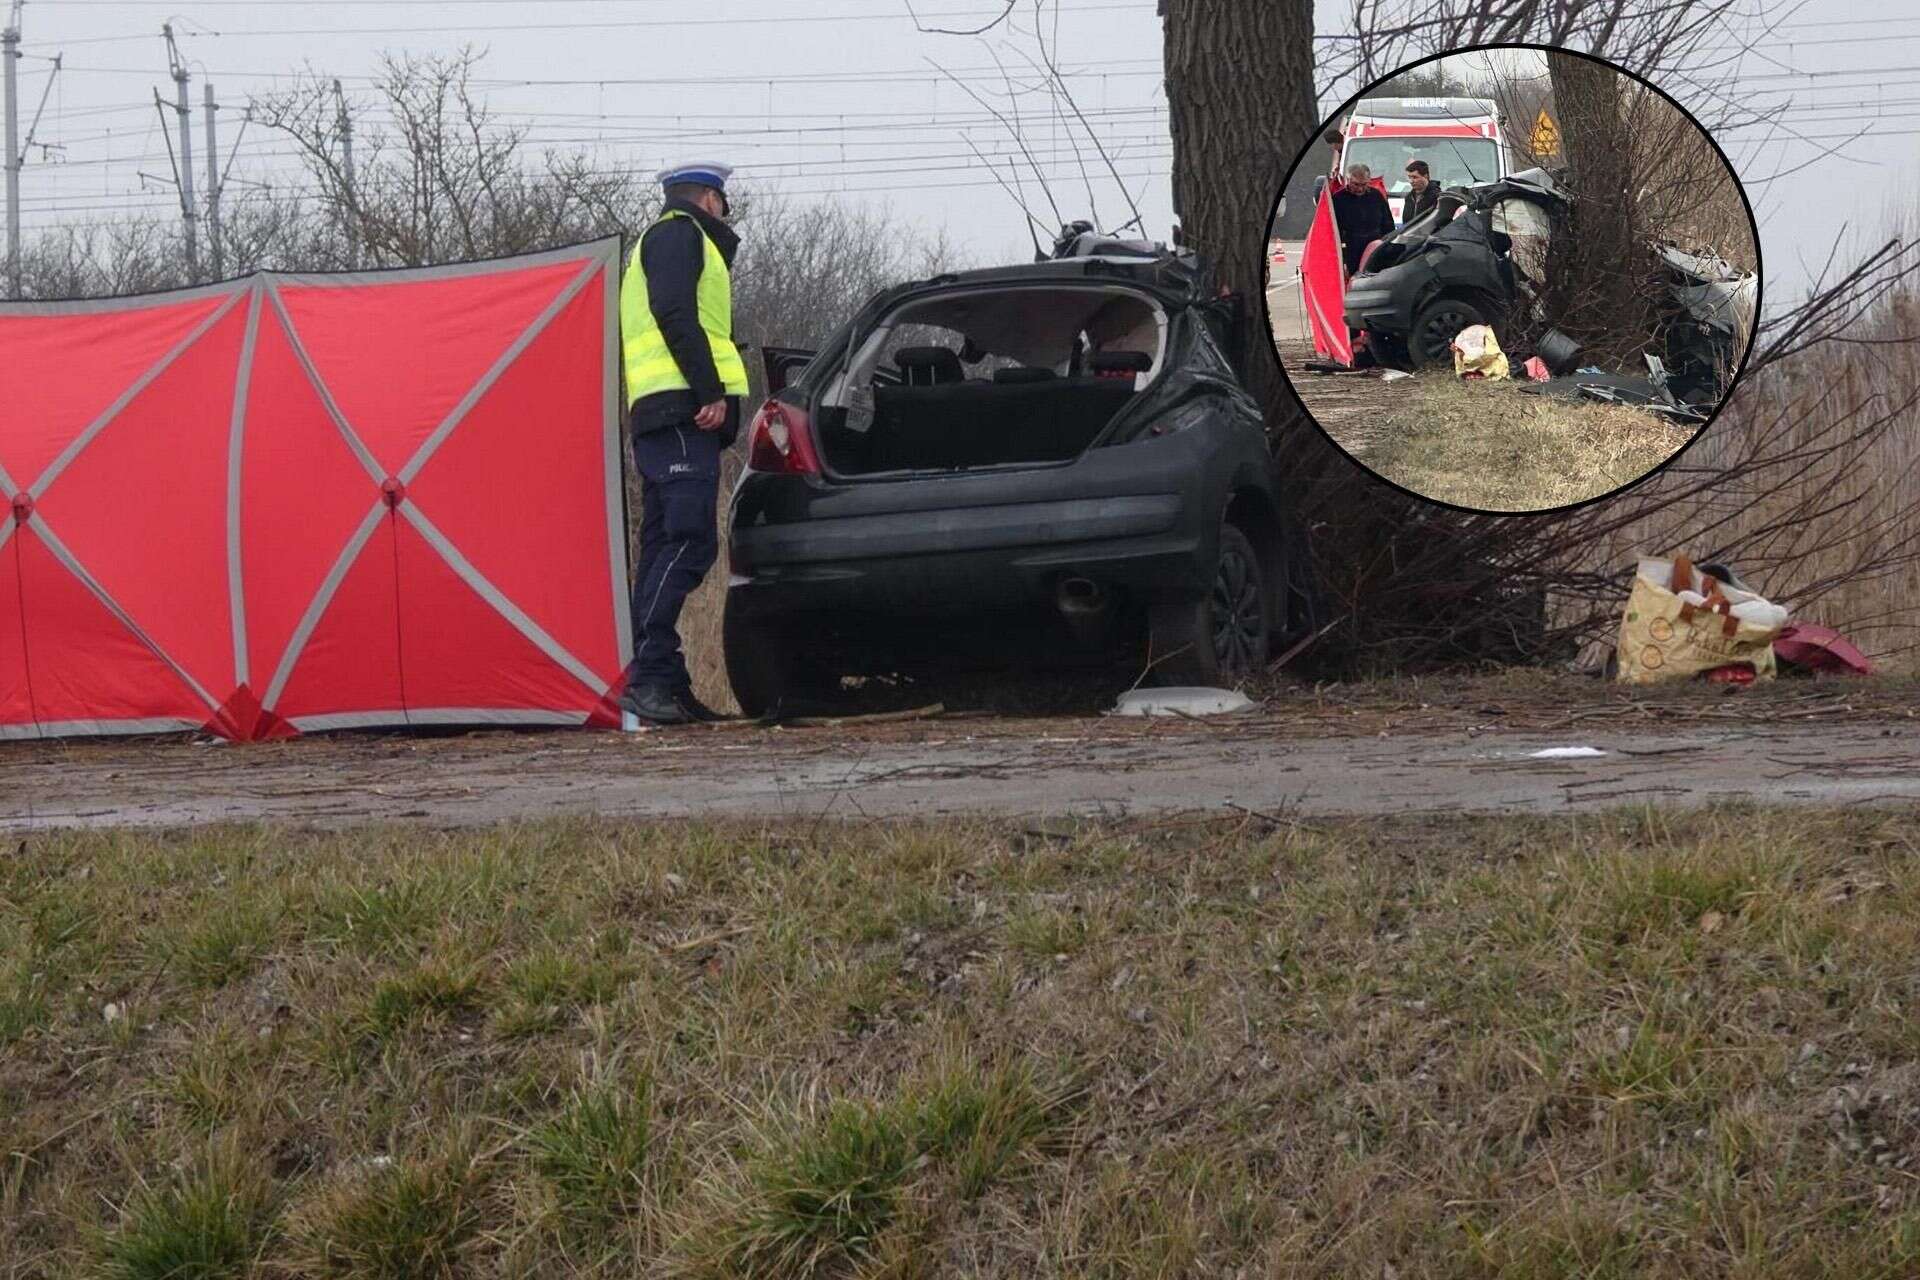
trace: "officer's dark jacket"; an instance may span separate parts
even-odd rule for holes
[[[646,278],[649,305],[669,350],[692,390],[669,390],[644,397],[632,405],[632,430],[643,434],[676,425],[688,425],[700,406],[722,399],[725,394],[698,311],[697,290],[705,259],[701,233],[705,231],[731,269],[739,244],[739,236],[723,222],[689,201],[671,198],[662,209],[685,212],[690,218],[668,218],[656,223],[643,236],[639,251]],[[723,447],[731,444],[738,435],[740,412],[737,398],[728,397],[728,422],[719,435]]]

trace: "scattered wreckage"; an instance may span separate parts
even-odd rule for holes
[[[1051,256],[1027,265],[944,274],[885,290],[871,300],[818,351],[768,350],[769,398],[750,430],[748,467],[732,498],[724,646],[730,682],[741,706],[754,717],[830,697],[846,677],[885,676],[960,659],[1059,663],[1071,654],[1145,653],[1163,684],[1231,687],[1265,666],[1270,638],[1291,634],[1301,602],[1260,411],[1230,362],[1239,301],[1218,296],[1205,265],[1187,251],[1099,236],[1079,223],[1065,229]]]
[[[1572,198],[1549,173],[1536,167],[1490,183],[1444,191],[1434,211],[1370,246],[1345,293],[1345,324],[1364,333],[1374,361],[1391,367],[1417,369],[1453,360],[1458,335],[1480,325],[1502,334],[1523,311],[1541,322],[1548,244],[1564,230]],[[1537,393],[1628,404],[1686,422],[1706,422],[1730,384],[1757,306],[1758,279],[1718,256],[1661,243],[1652,246],[1663,269],[1665,296],[1657,350],[1646,352],[1646,377],[1579,367],[1579,346],[1558,330],[1548,329],[1534,345],[1551,378],[1524,389]]]

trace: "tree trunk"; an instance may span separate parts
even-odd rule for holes
[[[1268,218],[1294,156],[1316,128],[1312,57],[1313,0],[1162,0],[1166,88],[1174,153],[1173,194],[1184,242],[1213,262],[1218,282],[1244,299],[1243,349],[1238,353],[1248,386],[1266,410],[1270,425],[1298,416],[1298,406],[1284,386],[1270,335],[1262,325]]]
[[[1625,359],[1643,347],[1653,326],[1646,234],[1638,215],[1639,189],[1645,177],[1637,171],[1638,145],[1621,94],[1632,82],[1608,64],[1565,54],[1549,54],[1548,61],[1573,200],[1569,236],[1552,266],[1548,308],[1557,325],[1598,353]]]

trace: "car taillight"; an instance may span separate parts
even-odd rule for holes
[[[822,469],[812,437],[808,415],[803,410],[775,399],[768,399],[753,420],[749,438],[748,467],[755,472],[813,475],[821,474]]]

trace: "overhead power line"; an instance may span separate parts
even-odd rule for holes
[[[606,77],[474,77],[466,82],[473,88],[504,89],[554,87],[663,87],[733,85],[854,84],[930,84],[953,78],[1001,83],[1006,73],[998,67],[956,69],[950,77],[928,70],[898,70],[757,75]],[[1132,59],[1062,68],[1064,79],[1159,78],[1164,74],[1157,59]],[[258,71],[213,67],[204,72],[217,77],[277,80],[337,79],[358,85],[379,86],[389,78],[377,75],[322,76],[312,69]],[[67,66],[67,74],[115,74],[151,76],[151,68]],[[1134,70],[1095,70],[1098,66],[1149,63],[1153,66]]]
[[[254,38],[327,35],[387,35],[625,29],[799,25],[859,22],[914,23],[914,15],[903,10],[871,13],[779,14],[748,17],[675,17],[671,18],[489,24],[445,23],[409,26],[284,28],[254,28],[195,32],[199,38],[247,37]],[[1059,5],[1066,13],[1103,12],[1129,10],[1148,15],[1156,11],[1150,2],[1105,2]],[[964,20],[997,16],[995,10],[948,10],[919,14],[920,19]]]

